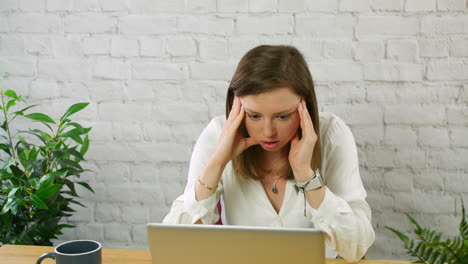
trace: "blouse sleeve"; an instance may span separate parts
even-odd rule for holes
[[[222,130],[222,125],[219,119],[223,117],[217,117],[211,121],[207,127],[203,130],[196,143],[193,150],[190,163],[187,182],[184,193],[177,198],[173,203],[169,212],[163,220],[163,223],[170,224],[193,224],[200,219],[205,224],[215,224],[219,219],[219,213],[217,208],[217,204],[223,191],[222,177],[215,193],[209,197],[203,200],[197,201],[195,197],[195,184],[203,172],[208,162],[215,150],[218,139]]]
[[[356,145],[354,138],[350,130],[341,119],[336,118],[330,128],[328,132],[322,140],[322,148],[325,166],[323,172],[326,185],[326,195],[320,207],[316,210],[312,209],[313,213],[312,220],[316,227],[321,229],[329,235],[326,241],[327,245],[336,252],[348,262],[357,262],[362,258],[375,239],[375,234],[371,224],[371,209],[365,199],[367,195],[360,177]]]

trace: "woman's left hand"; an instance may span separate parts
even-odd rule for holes
[[[291,141],[291,145],[289,155],[289,161],[293,170],[296,181],[300,182],[304,182],[308,180],[313,173],[311,166],[311,162],[314,149],[317,140],[317,136],[314,129],[314,125],[310,116],[307,109],[306,105],[305,100],[301,99],[301,102],[299,103],[298,110],[300,118],[300,125],[302,132],[302,137],[300,140],[299,137],[298,130],[295,135]]]

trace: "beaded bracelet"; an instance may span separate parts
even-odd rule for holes
[[[216,188],[219,186],[217,184],[215,187],[211,187],[202,182],[199,178],[198,181],[200,184],[201,185],[211,191]]]

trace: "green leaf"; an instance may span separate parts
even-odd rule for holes
[[[36,208],[41,209],[49,209],[45,203],[38,197],[34,194],[30,194],[32,195],[30,196],[32,201],[32,203]]]
[[[31,119],[35,121],[38,121],[44,123],[50,123],[55,124],[55,121],[50,117],[44,114],[40,113],[31,113],[33,114],[24,115],[24,117]]]
[[[409,241],[409,237],[405,235],[401,232],[390,227],[386,226],[384,227],[390,230],[396,234],[400,239],[401,240],[403,241],[405,245],[407,245]]]
[[[27,107],[26,107],[13,113],[15,115],[22,115],[20,116],[24,115],[24,111],[25,111],[38,105],[32,105]]]
[[[62,133],[62,137],[71,137],[69,138],[77,137],[81,135],[86,134],[92,129],[90,128],[75,128],[68,131],[63,134]]]
[[[9,108],[10,108],[15,105],[16,105],[16,101],[18,100],[12,99],[8,101],[6,105],[6,109],[8,112]]]
[[[66,153],[74,156],[81,160],[85,160],[83,156],[82,156],[80,152],[79,152],[74,149],[62,149],[57,151],[59,153]]]
[[[40,187],[40,182],[38,178],[32,178],[34,179],[30,179],[29,182],[32,187],[36,190],[38,190]]]
[[[75,182],[78,184],[84,187],[90,191],[94,193],[95,193],[93,189],[92,189],[88,183],[84,182]]]
[[[88,151],[89,145],[89,138],[87,134],[84,139],[83,144],[81,148],[80,153],[82,155],[86,155],[84,154]]]
[[[58,160],[57,162],[62,165],[73,167],[73,168],[82,169],[82,168],[77,162],[70,160],[65,159],[61,160]]]
[[[62,117],[60,119],[62,122],[68,117],[74,114],[75,113],[80,111],[89,105],[89,103],[78,103],[69,107]]]
[[[4,93],[4,95],[9,97],[11,98],[18,99],[18,96],[15,91],[11,90],[6,90]]]
[[[40,199],[44,199],[48,198],[53,195],[55,194],[61,189],[62,185],[58,184],[54,184],[54,185],[49,186],[45,188],[39,190],[36,194]]]

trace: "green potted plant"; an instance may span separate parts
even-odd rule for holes
[[[465,209],[462,200],[462,218],[459,226],[460,236],[458,237],[443,239],[442,234],[430,229],[422,227],[419,224],[415,219],[408,214],[405,214],[414,227],[414,231],[418,238],[414,240],[401,232],[389,227],[386,227],[398,236],[403,242],[408,254],[418,259],[414,263],[435,263],[442,264],[446,263],[451,264],[468,264],[468,223],[465,216]]]
[[[63,228],[71,228],[75,226],[60,223],[61,218],[71,216],[74,211],[69,205],[74,204],[85,207],[77,200],[78,196],[75,187],[76,183],[93,192],[92,188],[85,182],[79,180],[81,174],[87,170],[80,165],[89,146],[88,134],[91,128],[86,128],[70,119],[72,115],[84,109],[89,103],[77,103],[68,108],[58,121],[42,113],[28,113],[35,105],[27,106],[19,110],[13,111],[19,103],[25,103],[22,97],[12,90],[3,90],[1,83],[6,74],[2,74],[0,78],[0,148],[2,152],[0,159],[0,244],[9,244],[52,245],[51,239],[56,239]],[[39,123],[43,129],[31,128],[25,131],[12,131],[12,125],[16,118],[20,118]]]

